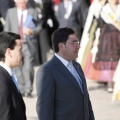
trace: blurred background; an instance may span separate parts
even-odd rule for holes
[[[40,28],[38,32],[35,37],[35,42],[32,43],[35,49],[33,69],[34,69],[34,76],[31,81],[31,90],[30,94],[25,95],[23,92],[23,97],[25,102],[27,111],[26,112],[28,120],[37,120],[36,107],[36,86],[35,88],[36,81],[35,77],[38,67],[43,64],[51,58],[55,54],[52,48],[51,37],[52,34],[56,29],[64,27],[71,27],[75,30],[80,41],[80,49],[78,55],[78,57],[76,61],[80,63],[82,67],[87,81],[88,89],[93,107],[94,112],[96,120],[120,120],[120,73],[119,75],[120,69],[120,0],[28,0],[27,2],[25,0],[26,4],[26,9],[33,9],[37,14],[36,22],[35,20],[32,21],[36,26]],[[8,15],[8,11],[14,8],[14,7],[18,7],[14,1],[15,0],[0,0],[0,32],[4,31],[9,22]],[[9,26],[16,26],[13,24]],[[15,14],[14,17],[18,17]],[[11,29],[7,30],[10,31]]]

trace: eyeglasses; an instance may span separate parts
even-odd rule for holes
[[[74,46],[80,45],[80,41],[76,40],[72,40],[74,41],[69,41],[65,42],[68,43]]]

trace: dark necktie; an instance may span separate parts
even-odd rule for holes
[[[23,39],[23,14],[22,12],[21,16],[19,28],[19,33],[21,37],[22,41]]]

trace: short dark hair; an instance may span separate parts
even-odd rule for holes
[[[54,50],[56,53],[59,52],[59,48],[58,45],[59,43],[63,43],[66,42],[69,36],[70,35],[75,34],[75,32],[72,28],[64,27],[65,28],[60,28],[54,31],[52,35],[52,46]]]
[[[21,39],[20,35],[16,34],[17,33],[7,32],[4,31],[0,33],[0,61],[4,61],[5,57],[5,53],[8,47],[9,48],[12,50],[15,48],[16,42],[15,40],[17,39]]]

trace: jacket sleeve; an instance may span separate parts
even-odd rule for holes
[[[37,11],[34,9],[29,9],[30,12],[33,17],[33,20],[36,26],[36,28],[35,29],[31,29],[33,30],[33,34],[34,36],[38,35],[40,30],[42,29],[42,27],[41,23],[42,25],[41,20],[39,20]]]
[[[54,120],[54,103],[55,89],[55,85],[54,80],[51,73],[50,72],[47,68],[44,68],[42,67],[38,69],[36,76],[36,81],[37,97],[37,102],[36,107],[39,120]]]
[[[89,108],[89,120],[95,120],[95,119],[92,107],[90,99],[88,97],[89,101],[88,99],[89,106],[88,104]]]
[[[12,105],[12,101],[11,103],[12,100],[10,91],[7,85],[3,82],[2,81],[1,79],[0,82],[0,109],[1,107],[0,112],[0,120],[12,120],[12,108],[13,110]]]
[[[10,13],[10,11],[9,9],[6,16],[6,20],[4,21],[6,21],[4,27],[4,31],[10,31],[10,15],[9,17]]]

